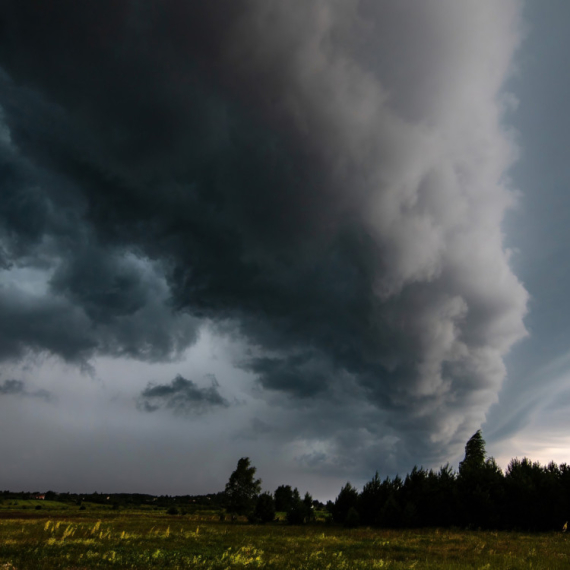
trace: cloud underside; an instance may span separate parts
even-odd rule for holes
[[[186,379],[179,374],[170,384],[149,384],[140,394],[137,405],[141,411],[154,412],[164,407],[180,414],[202,414],[220,407],[224,408],[229,406],[228,401],[219,393],[219,385],[216,379],[212,378],[211,385],[206,388],[200,387],[191,380]]]
[[[463,441],[480,425],[505,376],[503,356],[526,333],[523,321],[528,295],[511,270],[501,231],[502,216],[515,199],[506,174],[517,152],[502,121],[510,99],[501,92],[521,36],[518,1],[347,2],[254,0],[198,3],[110,1],[52,2],[38,10],[33,0],[7,0],[1,9],[4,27],[1,45],[0,208],[0,358],[7,361],[44,351],[85,366],[98,354],[155,361],[177,358],[194,342],[205,319],[250,345],[252,354],[237,365],[257,374],[262,392],[324,411],[331,402],[363,403],[375,409],[373,435],[390,431],[392,443],[442,449]],[[145,401],[175,408],[178,398],[210,397],[181,377],[169,385],[148,387]]]

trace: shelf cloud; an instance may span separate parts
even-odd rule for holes
[[[517,155],[515,136],[505,125],[504,115],[513,99],[502,91],[522,37],[519,1],[401,1],[247,0],[198,2],[102,0],[85,2],[9,0],[3,3],[0,51],[0,170],[3,198],[0,202],[0,270],[5,278],[0,290],[0,356],[6,363],[44,352],[87,368],[98,355],[157,362],[175,360],[197,341],[202,323],[212,323],[250,348],[251,353],[235,365],[256,375],[261,397],[290,410],[307,410],[305,433],[310,450],[302,455],[307,465],[342,463],[352,453],[369,459],[376,449],[396,466],[413,453],[417,460],[444,458],[480,426],[505,377],[504,355],[524,335],[528,294],[511,269],[501,226],[505,211],[517,202],[507,174]],[[179,375],[171,384],[148,386],[141,395],[144,409],[228,405],[214,386],[205,390]],[[292,436],[303,422],[294,411],[280,428]],[[346,442],[348,432],[358,445]]]

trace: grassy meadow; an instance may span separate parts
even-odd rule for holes
[[[166,515],[163,510],[141,509],[116,510],[88,504],[84,510],[62,504],[39,501],[14,501],[0,506],[0,570],[33,570],[109,568],[125,569],[166,568],[178,569],[189,568],[220,570],[235,568],[262,569],[404,569],[566,569],[570,567],[570,537],[562,533],[539,534],[425,529],[416,530],[346,529],[322,522],[298,527],[279,522],[263,525],[250,525],[243,522],[220,521],[219,513],[211,511],[182,515]]]

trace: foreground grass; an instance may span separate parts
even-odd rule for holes
[[[281,524],[258,526],[216,521],[214,515],[171,516],[145,512],[93,513],[12,511],[3,513],[0,522],[0,566],[2,570],[120,568],[144,569],[149,568],[192,568],[218,570],[233,568],[270,569],[394,569],[537,569],[554,570],[570,568],[570,538],[563,534],[500,533],[450,530],[433,530],[399,531],[368,529],[349,530],[323,525],[292,527]]]

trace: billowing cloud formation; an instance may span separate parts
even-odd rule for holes
[[[93,355],[99,353],[155,360],[162,360],[178,354],[196,339],[196,321],[187,315],[174,314],[169,301],[168,288],[160,271],[135,249],[108,242],[98,235],[94,227],[84,223],[85,209],[81,186],[66,174],[44,169],[32,157],[26,158],[13,140],[9,129],[4,123],[0,128],[0,173],[3,197],[0,207],[0,266],[3,273],[0,293],[0,359],[19,358],[31,351],[52,353],[86,366]],[[3,95],[18,97],[10,80],[5,76],[0,78],[6,88]],[[22,112],[51,113],[41,105],[37,108],[28,100]]]
[[[202,2],[105,0],[83,2],[12,0],[3,3],[0,90],[5,122],[0,129],[4,200],[0,206],[1,263],[7,284],[0,291],[0,357],[19,358],[28,350],[49,352],[86,364],[95,353],[156,360],[173,358],[195,341],[199,319],[222,324],[251,345],[254,356],[242,366],[257,373],[263,389],[314,403],[316,410],[350,399],[374,405],[373,425],[362,420],[361,442],[389,432],[392,447],[432,449],[463,441],[479,426],[505,375],[502,357],[523,336],[527,294],[510,269],[501,231],[502,216],[514,199],[505,174],[516,155],[510,136],[501,123],[507,99],[500,93],[520,38],[518,2],[432,0],[424,2],[235,0]]]
[[[219,385],[215,377],[211,377],[211,385],[207,388],[200,388],[191,380],[186,379],[179,375],[169,384],[163,385],[149,384],[139,397],[138,405],[139,409],[149,412],[153,412],[163,407],[172,410],[177,413],[189,413],[200,414],[211,410],[216,407],[228,407],[229,403],[219,393]]]
[[[299,398],[312,397],[327,389],[328,380],[322,363],[317,361],[311,354],[302,354],[279,358],[259,357],[243,363],[241,367],[258,375],[259,382],[263,388],[283,391]]]

